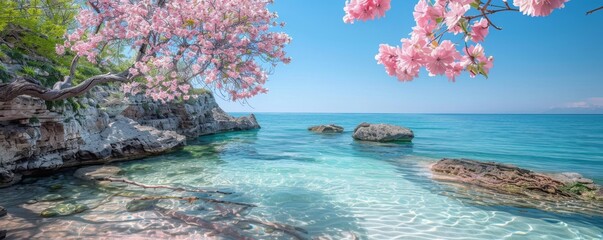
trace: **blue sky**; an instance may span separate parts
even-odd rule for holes
[[[398,45],[401,38],[406,37],[414,23],[412,16],[414,0],[393,0],[391,10],[386,13],[386,17],[378,20],[348,24],[342,23],[344,0],[313,1],[291,0],[276,0],[272,7],[287,24],[284,30],[294,39],[286,49],[293,60],[289,65],[278,65],[266,86],[271,92],[251,98],[246,104],[218,99],[219,104],[228,112],[284,112],[439,113],[540,113],[553,112],[562,113],[603,111],[603,10],[587,17],[585,12],[602,4],[601,2],[575,0],[567,3],[566,8],[554,11],[551,16],[538,18],[529,17],[513,12],[498,13],[491,17],[492,21],[504,29],[500,31],[491,29],[484,45],[487,54],[495,57],[495,62],[488,79],[482,77],[472,78],[465,74],[458,78],[456,83],[449,83],[445,77],[429,77],[424,70],[413,82],[402,83],[386,74],[382,65],[377,65],[374,59],[380,43]]]

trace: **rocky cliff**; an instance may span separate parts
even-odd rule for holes
[[[9,102],[0,102],[0,187],[10,185],[20,181],[22,176],[51,171],[67,167],[139,158],[163,153],[185,145],[187,137],[194,138],[202,135],[228,131],[254,129],[260,128],[254,116],[235,118],[228,115],[217,105],[212,95],[206,93],[186,102],[165,104],[154,102],[142,96],[138,96],[127,99],[119,95],[117,89],[105,86],[95,88],[86,95],[75,102],[48,103],[42,100],[25,96],[21,96]]]

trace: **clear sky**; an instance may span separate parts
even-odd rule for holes
[[[599,1],[574,0],[567,3],[566,8],[554,11],[551,16],[538,18],[528,17],[515,12],[498,13],[491,17],[492,21],[504,29],[500,31],[491,29],[484,45],[487,54],[495,57],[494,67],[491,71],[488,80],[482,77],[470,78],[466,73],[458,78],[456,83],[449,82],[443,77],[429,77],[423,69],[419,78],[411,82],[402,83],[387,75],[382,65],[378,65],[374,59],[380,43],[399,45],[400,39],[407,36],[414,24],[411,12],[416,0],[393,0],[391,10],[386,13],[386,17],[373,21],[344,24],[342,20],[344,0],[309,1],[305,0],[276,0],[272,7],[287,24],[284,30],[294,39],[286,49],[293,60],[289,65],[278,65],[267,84],[270,93],[254,97],[245,104],[218,99],[218,103],[228,112],[272,112],[419,113],[540,113],[603,112],[603,10],[585,17],[585,12],[603,4]]]

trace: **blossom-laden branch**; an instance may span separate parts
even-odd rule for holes
[[[188,100],[191,81],[195,81],[201,85],[222,91],[230,95],[233,100],[248,98],[267,91],[264,87],[270,69],[280,63],[289,63],[290,59],[286,55],[284,48],[290,41],[290,37],[285,33],[270,31],[274,27],[285,24],[276,22],[277,14],[269,11],[267,7],[273,0],[174,0],[166,1],[144,0],[118,1],[110,0],[88,0],[88,9],[83,9],[76,17],[78,28],[69,34],[64,44],[57,46],[57,53],[62,54],[68,49],[76,53],[77,57],[86,57],[89,62],[95,63],[107,45],[116,44],[129,46],[137,54],[132,65],[128,70],[130,81],[122,86],[126,93],[134,94],[144,92],[155,100],[166,101],[177,99]]]
[[[567,0],[513,0],[513,8],[506,0],[502,0],[503,5],[496,5],[490,0],[483,1],[479,0],[419,0],[415,6],[413,14],[416,24],[413,28],[409,38],[401,38],[402,46],[392,46],[385,44],[381,44],[376,59],[379,64],[383,64],[388,75],[395,76],[401,81],[410,81],[418,77],[421,68],[425,68],[430,76],[445,75],[453,82],[463,72],[468,72],[471,78],[477,75],[487,76],[495,61],[491,55],[487,57],[481,44],[489,32],[489,27],[499,30],[503,29],[492,22],[490,15],[501,12],[512,11],[519,12],[529,16],[549,16],[554,9],[563,8]],[[363,21],[383,17],[386,11],[390,9],[390,0],[347,0],[344,10],[346,14],[343,18],[344,22],[349,23],[359,20]],[[452,35],[462,35],[464,40],[463,44],[456,44],[449,40],[445,39],[445,34]]]

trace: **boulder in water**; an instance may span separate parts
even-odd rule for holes
[[[601,199],[601,188],[593,183],[591,179],[586,179],[579,175],[571,174],[547,174],[539,173],[509,165],[502,164],[491,162],[483,162],[466,159],[449,159],[445,158],[432,165],[431,169],[434,179],[471,184],[490,189],[510,194],[523,195],[534,198],[563,199],[581,199],[586,200]]]
[[[409,142],[415,137],[413,131],[407,128],[393,125],[385,124],[380,124],[360,123],[355,129],[353,134],[353,138],[357,140],[367,141],[384,142],[400,141]]]
[[[308,130],[313,132],[320,133],[342,133],[344,130],[344,128],[340,126],[333,124],[329,124],[327,125],[321,125],[309,127]]]
[[[40,213],[41,216],[46,218],[53,217],[62,216],[66,216],[75,214],[83,212],[89,209],[86,205],[82,204],[68,203],[64,203],[66,204],[59,204],[56,206],[46,209]]]

